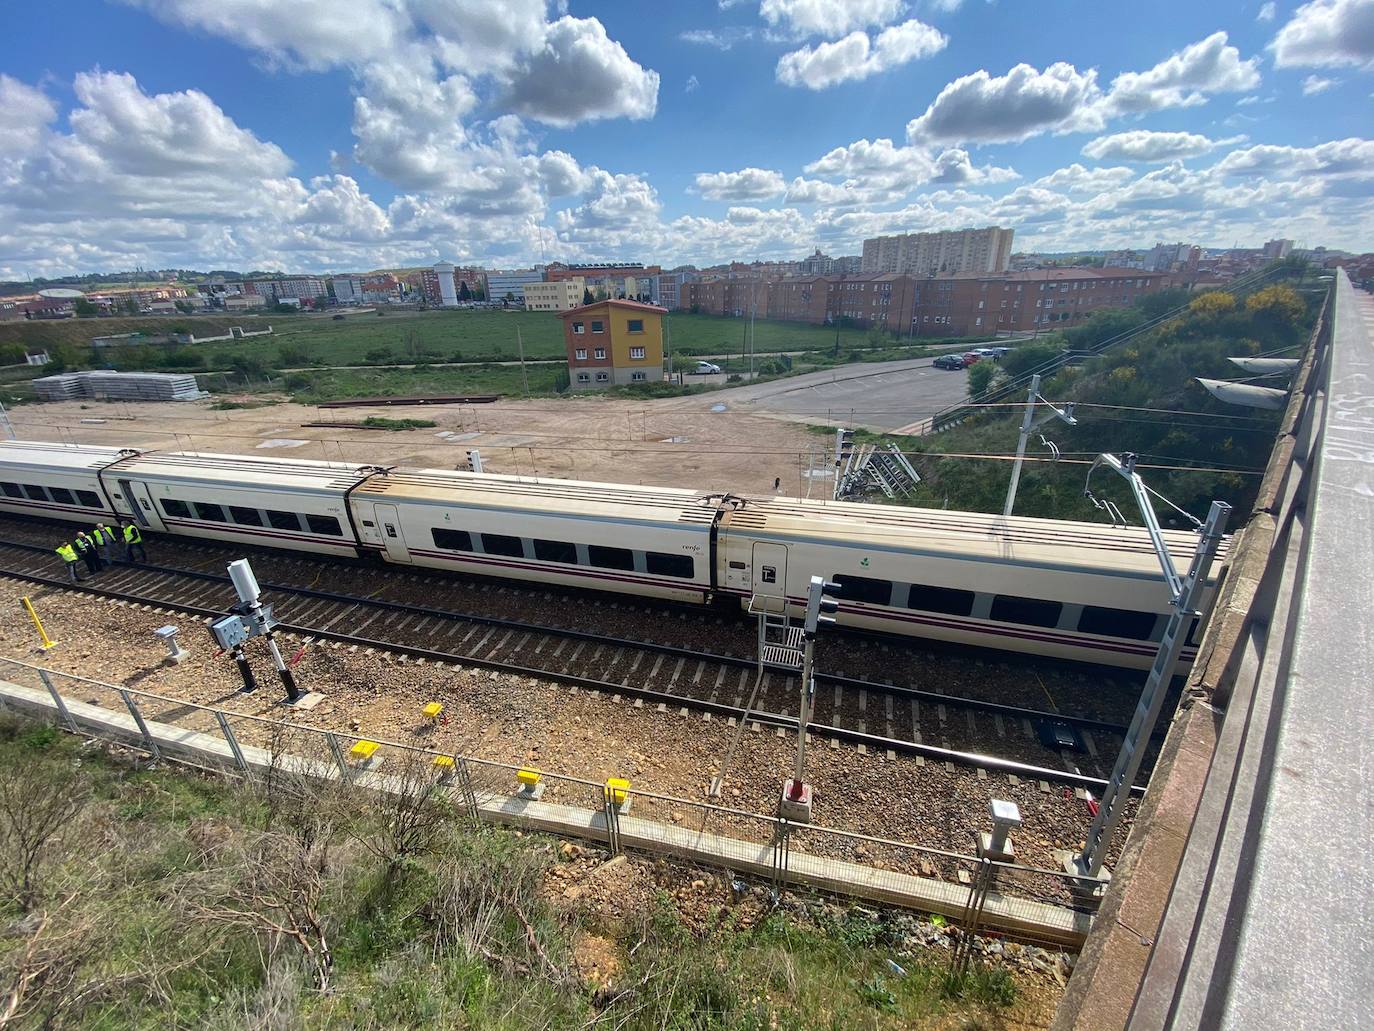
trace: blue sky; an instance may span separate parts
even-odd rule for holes
[[[1276,235],[1360,251],[1373,247],[1374,0],[1250,3],[1095,4],[1053,0],[728,0],[658,5],[494,0],[73,0],[29,9],[13,23],[0,71],[0,277],[132,267],[260,267],[328,271],[447,259],[506,267],[538,260],[632,259],[670,264],[856,252],[865,235],[993,223],[1015,228],[1020,249],[1148,246],[1159,240],[1254,245]]]

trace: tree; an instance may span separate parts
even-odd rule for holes
[[[99,314],[99,310],[97,306],[86,298],[82,297],[75,300],[73,304],[73,309],[78,317],[91,317]]]
[[[595,302],[595,298],[590,288],[584,288],[584,292],[582,301],[583,305],[589,305]]]
[[[989,361],[985,360],[976,363],[968,368],[968,392],[970,397],[975,397],[986,391],[995,374],[994,365]]]
[[[1287,330],[1299,325],[1306,313],[1307,307],[1300,294],[1287,285],[1276,285],[1258,291],[1247,298],[1245,306],[1247,311],[1257,318],[1269,323],[1276,328]]]
[[[459,283],[458,300],[461,302],[467,302],[471,300],[471,293],[467,281],[464,280]]]
[[[507,306],[515,300],[513,292],[507,291],[503,298],[503,307]]]
[[[1193,299],[1189,304],[1189,314],[1205,319],[1214,319],[1232,313],[1236,308],[1236,299],[1232,294],[1222,291],[1210,291]]]

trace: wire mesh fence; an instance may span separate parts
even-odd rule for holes
[[[456,810],[471,820],[579,836],[604,843],[613,852],[628,848],[657,852],[772,878],[777,884],[800,883],[966,918],[974,930],[980,922],[1030,927],[1056,923],[1052,911],[1092,910],[1100,881],[1009,863],[988,863],[976,856],[833,828],[792,822],[770,815],[653,791],[626,781],[601,781],[485,759],[438,747],[440,734],[423,744],[399,742],[231,711],[51,670],[0,656],[0,677],[31,693],[6,692],[6,702],[26,715],[52,718],[62,728],[137,747],[157,757],[174,759],[251,780],[266,797],[291,792],[303,782],[335,784],[342,790],[365,789],[403,797],[444,791]]]

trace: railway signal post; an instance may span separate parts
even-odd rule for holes
[[[838,601],[826,593],[839,590],[839,585],[827,582],[820,576],[811,576],[809,586],[807,607],[803,625],[804,647],[798,727],[797,757],[793,777],[785,781],[779,806],[779,816],[792,822],[811,823],[813,787],[805,781],[805,760],[806,738],[815,692],[813,653],[815,638],[821,625],[835,623],[832,614],[838,609]]]

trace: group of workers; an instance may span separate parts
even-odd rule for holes
[[[136,524],[119,522],[114,529],[99,522],[93,531],[79,531],[74,537],[64,540],[55,550],[64,563],[71,582],[76,583],[83,579],[78,573],[78,563],[84,561],[90,575],[94,575],[113,562],[112,551],[117,544],[122,544],[122,560],[135,564],[139,561],[148,561],[141,532]]]

